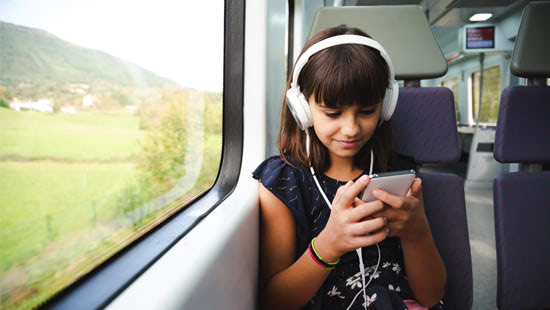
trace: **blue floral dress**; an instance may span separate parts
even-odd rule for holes
[[[370,309],[407,309],[402,300],[414,298],[409,286],[404,268],[403,256],[399,238],[390,237],[379,243],[381,254],[380,264],[377,269],[378,251],[375,245],[362,249],[366,282],[375,273],[371,282],[366,289],[367,301],[361,292],[362,283],[358,257],[355,251],[347,253],[340,258],[340,262],[329,275],[320,288],[304,309],[346,309],[351,305],[351,309],[364,309],[364,303]],[[287,164],[278,155],[267,159],[257,167],[252,176],[259,181],[280,200],[284,203],[295,217],[297,245],[296,252],[296,261],[307,249],[309,242],[321,232],[329,219],[330,211],[313,180],[309,167],[302,166],[291,161],[292,166]],[[330,201],[332,201],[338,188],[346,183],[333,179],[322,174],[317,174],[320,184]],[[389,171],[408,169],[414,169],[414,163],[405,161],[405,157],[398,157],[402,160],[395,160],[390,163]]]

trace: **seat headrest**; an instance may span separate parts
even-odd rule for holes
[[[454,100],[452,91],[445,87],[432,87],[418,88],[402,87],[400,91],[396,109],[391,120],[395,151],[401,154],[413,157],[416,163],[437,163],[456,162],[460,157],[460,149],[457,130]]]
[[[359,28],[381,44],[388,53],[393,63],[397,80],[413,80],[435,78],[442,76],[447,72],[448,66],[421,7],[416,5],[394,5],[389,6],[339,7],[323,7],[318,10],[314,18],[309,34],[309,38],[326,28],[338,26],[343,24],[349,27]]]
[[[495,140],[494,158],[501,163],[541,163],[550,162],[550,111],[550,87],[522,86],[509,86],[502,92],[499,110]]]
[[[539,78],[550,77],[550,41],[548,38],[550,31],[550,1],[544,2],[534,2],[527,5],[524,9],[511,61],[510,69],[514,75],[529,78]]]

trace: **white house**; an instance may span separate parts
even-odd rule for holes
[[[95,103],[97,99],[97,98],[91,95],[92,94],[87,94],[87,95],[83,97],[82,102],[83,106],[86,107],[95,107]]]
[[[53,104],[51,100],[47,99],[40,99],[37,101],[32,102],[30,101],[16,101],[10,102],[10,108],[16,111],[26,110],[33,111],[38,111],[46,113],[53,113]]]
[[[76,113],[76,109],[73,106],[69,105],[65,105],[60,108],[61,113],[71,114],[75,114]]]

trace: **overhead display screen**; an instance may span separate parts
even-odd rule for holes
[[[485,26],[483,27],[476,27],[466,28],[466,49],[490,49],[495,48],[495,26]]]

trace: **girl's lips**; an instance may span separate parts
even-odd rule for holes
[[[353,140],[335,140],[344,148],[352,148],[356,146],[357,146],[360,141],[360,139],[357,139]]]

